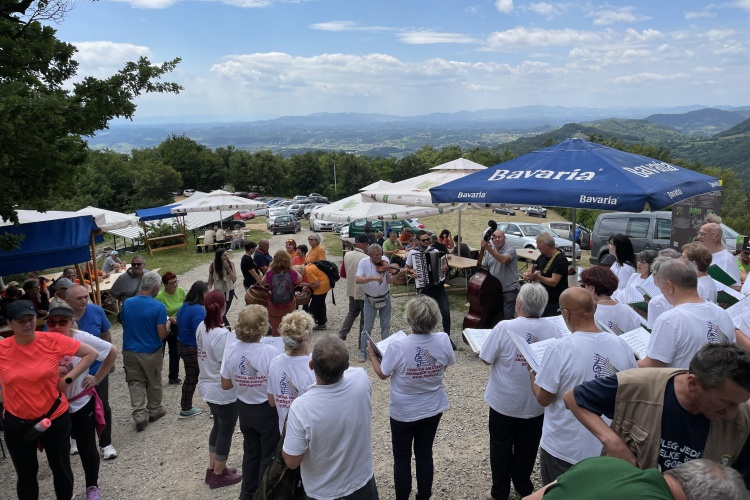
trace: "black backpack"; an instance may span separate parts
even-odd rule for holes
[[[325,260],[318,260],[313,262],[312,262],[318,269],[325,273],[329,280],[331,291],[332,301],[335,305],[335,297],[333,292],[336,282],[338,282],[340,278],[339,271],[337,265],[332,262]]]
[[[288,272],[280,273],[275,272],[271,280],[271,284],[269,298],[272,303],[278,306],[286,305],[295,299],[294,284],[290,275]]]

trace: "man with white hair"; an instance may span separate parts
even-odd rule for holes
[[[658,273],[658,284],[663,296],[673,308],[659,316],[654,325],[646,352],[647,356],[638,362],[639,367],[662,367],[687,368],[696,353],[706,344],[723,343],[735,343],[735,331],[733,323],[727,312],[712,302],[706,302],[699,295],[697,289],[697,273],[692,263],[679,259],[673,259],[661,264]]]
[[[557,249],[554,238],[549,233],[541,233],[536,238],[537,248],[540,253],[533,270],[525,273],[524,278],[528,281],[541,283],[548,292],[549,298],[543,317],[548,317],[558,315],[559,299],[561,295],[568,287],[567,273],[569,265],[564,253]]]
[[[122,305],[121,320],[123,324],[123,358],[131,401],[132,413],[137,432],[143,431],[150,422],[155,422],[166,414],[166,410],[162,405],[162,340],[168,335],[166,306],[155,299],[160,289],[161,278],[156,272],[145,272],[141,281],[140,294],[129,299]]]
[[[695,239],[703,243],[712,252],[712,265],[716,265],[735,280],[734,286],[741,286],[739,270],[734,257],[727,249],[723,243],[722,238],[723,232],[720,225],[715,223],[709,223],[702,225]]]
[[[516,298],[519,292],[519,288],[517,258],[516,250],[506,242],[506,237],[504,232],[498,229],[492,234],[491,242],[482,241],[481,246],[485,249],[486,253],[483,260],[482,265],[488,269],[491,275],[498,279],[502,285],[503,303],[503,319],[508,320],[513,319],[516,305]]]

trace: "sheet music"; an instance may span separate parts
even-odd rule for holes
[[[731,318],[735,327],[739,328],[741,318],[750,314],[750,300],[748,300],[749,296],[747,296],[735,304],[725,310]]]
[[[555,316],[544,318],[549,321],[562,333],[563,337],[565,336],[572,335],[572,332],[568,328],[564,320],[561,315],[557,315],[559,316]]]
[[[654,298],[662,294],[657,285],[654,283],[653,274],[652,274],[639,285],[635,288],[644,295],[648,295],[650,298]]]
[[[560,339],[553,338],[531,344],[527,343],[525,339],[516,333],[510,330],[506,330],[510,338],[533,371],[538,373],[540,368],[540,363],[548,347]]]
[[[261,338],[260,343],[271,345],[277,349],[280,354],[284,354],[285,350],[282,338],[280,337],[275,337],[265,336]]]
[[[401,339],[406,338],[406,334],[402,330],[392,334],[385,339],[377,343],[376,345],[383,355],[384,355],[387,350],[391,344]]]
[[[650,340],[651,334],[643,328],[637,328],[637,329],[621,334],[619,337],[624,340],[628,344],[639,359],[643,359],[646,355],[647,348]]]
[[[614,332],[608,327],[603,323],[597,320],[595,320],[596,325],[603,331],[606,332],[614,334]]]
[[[731,296],[739,301],[744,299],[745,295],[738,291],[718,281],[714,280],[715,285],[718,292],[724,292]]]
[[[474,329],[468,328],[463,330],[463,336],[468,342],[473,351],[478,354],[481,350],[483,346],[486,342],[492,330],[493,329]]]

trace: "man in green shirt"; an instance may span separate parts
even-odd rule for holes
[[[391,230],[388,235],[388,239],[384,241],[383,246],[383,255],[388,258],[390,262],[394,262],[398,264],[403,267],[405,261],[401,257],[394,255],[396,251],[403,251],[404,247],[402,243],[398,238],[398,234],[395,230]]]
[[[741,280],[743,284],[747,276],[750,271],[750,244],[743,246],[741,253],[736,257],[737,264]]]
[[[713,500],[747,500],[750,496],[738,471],[706,459],[699,459],[683,463],[663,474],[656,468],[642,470],[624,460],[612,457],[592,457],[581,461],[572,467],[553,482],[523,500],[603,500],[686,500],[690,499]]]

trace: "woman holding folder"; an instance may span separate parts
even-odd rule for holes
[[[408,500],[412,489],[411,468],[412,442],[416,465],[417,493],[416,500],[430,499],[434,472],[432,446],[442,414],[450,407],[443,383],[444,371],[456,362],[449,336],[444,332],[432,332],[443,322],[440,310],[434,299],[421,295],[409,301],[405,309],[405,318],[413,334],[392,343],[383,355],[383,360],[379,359],[372,344],[368,342],[367,350],[375,373],[383,380],[391,377],[390,404],[390,419],[394,460],[394,480],[397,500]]]

